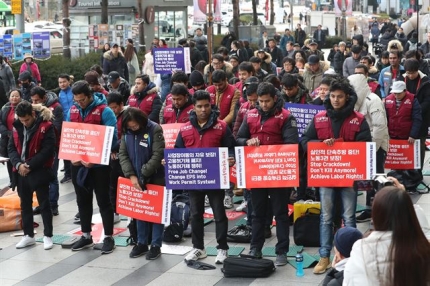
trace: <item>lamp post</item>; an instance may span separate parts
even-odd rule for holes
[[[212,61],[213,45],[213,21],[212,4],[212,0],[208,0],[208,5],[207,24],[207,47],[209,52],[208,59],[209,64],[210,66]],[[209,85],[212,85],[212,73],[209,68],[209,74],[208,81]]]

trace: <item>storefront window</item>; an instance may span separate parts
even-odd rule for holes
[[[182,38],[186,38],[187,36],[185,13],[184,11],[159,11],[155,13],[154,32],[155,36],[161,39],[165,39],[167,41],[176,41]]]

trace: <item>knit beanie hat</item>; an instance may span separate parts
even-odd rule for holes
[[[343,256],[347,258],[350,257],[350,253],[355,242],[363,237],[360,231],[355,228],[351,227],[346,227],[339,229],[336,233],[334,237],[334,244],[336,248],[342,255]]]
[[[199,86],[204,84],[204,81],[203,76],[199,71],[195,70],[190,74],[189,80],[192,87],[193,86]]]

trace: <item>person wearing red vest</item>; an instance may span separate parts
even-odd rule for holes
[[[13,124],[13,132],[12,136],[13,140],[9,140],[8,149],[9,158],[17,173],[15,176],[18,193],[21,203],[22,223],[24,234],[20,242],[16,243],[16,248],[23,248],[35,244],[33,220],[33,192],[37,192],[36,193],[44,226],[43,236],[44,250],[52,249],[53,245],[52,239],[53,233],[52,214],[49,199],[49,184],[53,176],[52,168],[54,160],[56,138],[52,122],[53,115],[49,109],[41,106],[40,112],[34,110],[32,104],[24,100],[16,106],[15,113],[18,118]]]
[[[109,190],[110,198],[114,211],[114,223],[118,223],[120,220],[119,214],[116,211],[117,187],[118,177],[124,177],[120,164],[118,157],[122,134],[122,124],[124,112],[125,111],[123,98],[124,99],[123,95],[118,92],[110,92],[107,97],[107,103],[109,107],[114,113],[116,117],[117,121],[117,136],[118,140],[116,144],[114,143],[112,150],[110,164],[110,181]]]
[[[59,148],[60,142],[60,135],[62,127],[63,119],[63,109],[59,102],[58,103],[58,98],[55,93],[51,92],[46,92],[46,90],[42,87],[37,86],[37,87],[32,88],[30,92],[31,98],[33,104],[41,104],[49,108],[52,112],[54,117],[53,122],[55,132],[57,140],[55,156],[53,168],[53,172],[54,178],[50,183],[49,190],[49,198],[53,215],[55,216],[59,215],[58,206],[59,192],[58,169],[59,162],[58,155]],[[34,214],[40,214],[40,207],[36,207],[34,210]]]
[[[101,252],[103,254],[107,254],[113,252],[115,245],[113,238],[112,239],[114,212],[109,195],[110,167],[108,166],[94,164],[83,160],[72,160],[71,174],[76,196],[80,217],[81,230],[83,234],[80,239],[72,245],[72,251],[79,251],[93,246],[93,240],[91,234],[91,221],[93,213],[93,191],[95,194],[102,219],[105,236]],[[72,92],[74,96],[74,104],[71,108],[67,116],[66,120],[72,122],[109,126],[114,127],[114,132],[112,142],[117,142],[117,121],[114,112],[107,105],[106,97],[102,93],[93,92],[86,81],[77,81],[72,87]]]
[[[131,107],[135,107],[140,109],[147,114],[149,119],[159,124],[159,116],[160,110],[162,106],[162,102],[157,92],[157,87],[152,81],[151,83],[148,75],[138,75],[135,80],[135,85],[133,94],[129,98],[127,104]]]
[[[305,132],[302,137],[301,143],[305,152],[307,152],[307,143],[311,141],[319,141],[323,142],[329,146],[333,146],[336,141],[351,142],[371,142],[372,138],[369,126],[363,115],[354,111],[354,106],[357,100],[357,96],[348,80],[344,78],[332,80],[330,88],[329,99],[324,101],[325,111],[319,112],[309,124]],[[335,205],[337,204],[335,197],[338,193],[342,206],[342,215],[344,226],[356,227],[356,219],[355,215],[357,200],[357,195],[353,188],[342,187],[344,188],[322,187],[320,189],[321,214],[320,223],[320,246],[319,253],[321,257],[318,264],[314,268],[313,272],[316,274],[321,274],[331,267],[330,259],[330,255],[333,245],[333,225]]]
[[[286,103],[298,103],[303,104],[312,103],[313,99],[309,94],[309,91],[298,81],[297,75],[289,74],[285,74],[283,77],[281,82],[282,86],[282,92],[283,98]]]
[[[299,140],[296,118],[287,110],[283,108],[285,102],[277,94],[277,89],[270,83],[264,82],[259,85],[257,90],[258,100],[258,104],[255,109],[249,110],[246,115],[237,135],[236,141],[238,145],[243,146],[277,145],[288,144],[298,144]],[[269,201],[271,202],[273,215],[275,216],[277,231],[276,258],[275,265],[281,266],[287,264],[287,258],[286,254],[289,249],[289,221],[287,212],[291,188],[260,188],[258,189],[251,189],[251,196],[254,212],[254,216],[252,222],[252,236],[249,255],[256,258],[262,258],[262,248],[265,241],[264,232],[266,217],[268,209],[267,206]],[[271,182],[267,182],[269,186]]]
[[[222,70],[215,70],[212,75],[212,80],[213,84],[206,89],[209,93],[211,97],[211,103],[215,105],[218,109],[220,113],[218,118],[226,122],[230,127],[233,123],[233,119],[235,106],[240,97],[240,92],[232,85],[228,84],[227,77],[226,73]]]
[[[186,73],[182,71],[177,71],[172,75],[170,85],[170,89],[176,84],[180,84],[186,86],[184,87],[188,87],[188,77]],[[163,122],[164,112],[165,108],[173,103],[172,100],[172,95],[170,91],[166,96],[165,99],[162,104],[159,114],[159,122]]]
[[[389,94],[385,100],[385,107],[387,115],[389,135],[391,139],[399,139],[408,140],[411,145],[415,140],[419,138],[422,121],[421,108],[418,101],[413,94],[407,91],[405,82],[401,81],[395,81],[391,88],[391,94]]]
[[[186,86],[182,84],[174,84],[171,90],[171,101],[173,102],[166,106],[164,110],[163,117],[161,120],[161,124],[178,123],[185,123],[189,121],[189,115],[193,108],[194,107],[192,102],[191,95],[189,95],[188,90]]]
[[[175,143],[175,148],[206,148],[227,147],[229,150],[229,163],[231,167],[234,163],[234,138],[229,128],[226,123],[218,118],[218,112],[211,107],[211,98],[208,92],[204,91],[196,91],[193,98],[194,109],[190,114],[189,122],[182,126]],[[228,221],[224,207],[224,190],[189,190],[191,214],[190,212],[192,235],[193,250],[185,257],[185,261],[193,261],[207,257],[204,245],[204,223],[203,218],[204,210],[205,196],[208,196],[209,201],[212,208],[216,224],[217,254],[215,261],[216,264],[222,264],[226,258],[228,249],[227,238]]]

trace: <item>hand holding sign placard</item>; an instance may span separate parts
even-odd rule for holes
[[[386,159],[385,164],[385,168],[388,169],[406,170],[409,169],[420,169],[421,165],[420,144],[420,140],[415,140],[414,144],[410,144],[407,140],[398,140],[390,139],[389,144],[389,148]]]
[[[307,155],[308,159],[308,186],[313,187],[352,187],[355,180],[372,180],[376,170],[376,146],[374,142],[335,142],[333,146],[328,146],[324,143],[320,142],[309,142]]]
[[[114,131],[114,127],[110,126],[70,122],[63,122],[61,134],[61,138],[58,158],[62,159],[76,161],[84,161],[90,163],[96,164],[109,165],[109,162]]]

